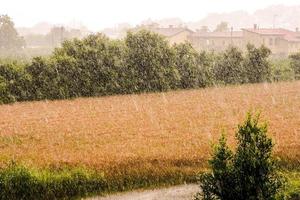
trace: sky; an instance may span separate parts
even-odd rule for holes
[[[119,23],[128,23],[135,25],[146,19],[157,19],[178,17],[185,21],[197,21],[204,17],[210,13],[224,13],[239,10],[244,10],[251,13],[258,9],[261,9],[271,5],[300,5],[300,0],[253,0],[249,1],[239,0],[25,0],[0,0],[0,14],[8,14],[14,21],[17,27],[29,27],[41,22],[49,22],[55,24],[67,24],[71,22],[81,22],[91,30],[97,31],[107,27],[112,27]]]

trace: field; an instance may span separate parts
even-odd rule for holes
[[[0,106],[0,161],[2,165],[12,160],[36,168],[58,168],[62,166],[82,166],[92,169],[103,171],[109,177],[113,178],[127,176],[127,181],[130,177],[151,180],[171,178],[176,174],[178,175],[173,182],[182,182],[188,175],[194,175],[206,167],[206,162],[209,157],[212,143],[218,139],[222,129],[226,130],[230,145],[234,146],[234,132],[237,128],[237,124],[243,121],[246,112],[250,110],[261,112],[261,118],[269,123],[269,134],[273,137],[275,144],[275,154],[283,160],[296,165],[300,162],[300,81],[280,83],[222,87],[195,90],[148,94],[91,98],[82,98],[73,100],[18,103]]]

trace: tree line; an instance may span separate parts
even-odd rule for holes
[[[230,47],[224,53],[198,52],[188,43],[170,45],[162,35],[143,30],[135,33],[129,32],[124,40],[112,40],[101,34],[90,35],[82,40],[76,39],[65,41],[61,47],[55,49],[52,55],[48,57],[34,57],[31,62],[21,63],[16,61],[4,60],[0,61],[0,103],[10,103],[18,101],[27,101],[49,99],[63,99],[121,94],[168,91],[169,90],[199,88],[207,87],[218,84],[233,84],[256,83],[267,81],[272,81],[272,65],[269,60],[270,50],[263,46],[258,48],[249,44],[245,53],[234,47]],[[300,65],[298,60],[294,65]],[[300,59],[296,55],[294,60]]]

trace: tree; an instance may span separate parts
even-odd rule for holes
[[[0,63],[0,104],[5,103],[11,103],[17,101],[24,100],[28,100],[28,96],[29,82],[30,82],[29,78],[26,73],[25,73],[23,64],[15,62],[9,62],[5,63]]]
[[[291,65],[291,66],[296,76],[296,79],[300,79],[300,53],[295,53],[297,54],[290,55],[289,57]]]
[[[174,59],[175,61],[175,55],[174,51],[170,46],[163,36],[145,30],[141,30],[140,32],[134,33],[129,32],[125,40],[126,50],[127,48],[126,57],[126,64],[128,69],[129,75],[126,79],[130,82],[127,83],[127,88],[133,92],[165,91],[171,89],[177,88],[179,81],[180,77],[178,71],[175,66]]]
[[[272,70],[270,62],[268,60],[269,55],[270,57],[271,51],[267,47],[263,46],[257,48],[253,45],[248,44],[247,47],[247,52],[246,57],[244,62],[245,74],[248,83],[258,83],[266,81],[269,81],[271,78],[271,74]]]
[[[1,52],[6,51],[15,51],[19,50],[23,47],[25,46],[25,42],[23,38],[19,36],[15,28],[14,29],[14,24],[10,17],[6,15],[0,15],[0,50]]]
[[[229,31],[228,23],[226,22],[221,22],[221,23],[217,25],[216,30],[215,28],[214,32],[225,32]]]
[[[113,41],[101,34],[97,34],[95,35],[91,35],[82,40],[76,39],[70,41],[66,41],[63,43],[61,48],[57,48],[54,52],[54,54],[51,58],[55,65],[59,78],[59,84],[64,85],[67,97],[90,96],[96,96],[119,93],[120,81],[119,73],[122,69],[123,65],[123,60],[124,44],[119,41]]]
[[[175,44],[174,46],[176,58],[175,62],[176,68],[177,68],[180,75],[180,88],[194,88],[202,86],[201,79],[202,74],[200,66],[198,64],[198,54],[192,46],[188,43],[183,43],[185,44]]]
[[[244,77],[244,68],[243,64],[244,58],[242,53],[238,48],[234,47],[229,47],[220,57],[217,61],[216,65],[214,69],[215,77],[217,81],[226,84],[236,84],[245,82]]]
[[[243,124],[238,126],[238,130],[236,134],[237,144],[236,152],[234,154],[228,147],[224,136],[220,139],[219,143],[214,149],[213,155],[211,160],[209,160],[209,164],[212,169],[211,173],[205,173],[200,176],[200,185],[203,191],[197,194],[196,199],[202,198],[205,200],[229,200],[233,199],[238,200],[273,200],[281,194],[284,181],[277,171],[277,165],[275,160],[272,156],[272,152],[273,144],[271,139],[267,137],[267,125],[259,123],[259,116],[253,117],[249,113]]]

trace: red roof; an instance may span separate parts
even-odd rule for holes
[[[243,29],[243,30],[251,32],[262,35],[267,35],[278,36],[282,37],[282,39],[289,41],[296,42],[300,42],[300,33],[296,32],[281,28],[277,28],[273,29],[269,28],[270,29],[264,28],[259,28],[255,29],[254,28],[250,29]]]

